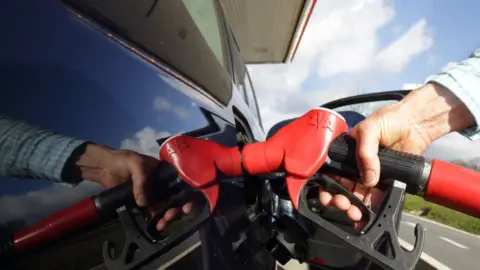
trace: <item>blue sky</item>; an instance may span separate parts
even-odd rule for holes
[[[422,17],[426,19],[434,42],[433,46],[427,51],[416,58],[406,67],[402,73],[391,77],[385,84],[390,87],[400,86],[402,82],[423,82],[428,75],[438,73],[448,62],[452,62],[460,61],[466,57],[476,48],[480,46],[480,38],[475,32],[475,26],[480,24],[480,18],[478,12],[480,9],[480,1],[470,0],[459,1],[455,2],[451,1],[417,0],[403,0],[394,2],[395,10],[397,14],[390,27],[387,27],[381,31],[381,39],[387,41],[395,38],[395,27],[406,28],[417,20]]]
[[[455,5],[451,2],[428,0],[404,0],[391,2],[396,14],[392,20],[378,31],[379,46],[386,46],[398,38],[412,25],[420,19],[425,19],[427,23],[426,31],[433,40],[431,47],[415,57],[409,63],[401,72],[388,76],[384,76],[376,79],[376,83],[370,88],[366,88],[365,91],[374,92],[399,88],[405,83],[423,83],[427,77],[440,71],[447,63],[460,61],[469,55],[475,48],[480,47],[480,40],[478,36],[473,34],[474,30],[473,26],[480,24],[480,18],[475,10],[480,10],[480,1],[468,0],[462,1]],[[311,77],[303,85],[305,91],[334,81],[347,79],[347,75],[341,74],[328,79]]]
[[[291,63],[280,65],[257,65],[249,67],[258,95],[262,116],[267,129],[280,120],[301,115],[313,107],[334,99],[362,92],[376,92],[403,88],[405,84],[423,84],[428,77],[441,71],[449,63],[461,61],[470,55],[480,44],[480,38],[475,33],[475,25],[480,25],[480,17],[477,12],[480,8],[480,1],[468,0],[462,1],[406,0],[389,1],[377,0],[318,0],[316,6],[295,58]],[[476,156],[480,151],[480,142],[472,142],[456,134],[451,134],[435,142],[426,154],[445,159]]]

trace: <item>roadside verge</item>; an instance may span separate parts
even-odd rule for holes
[[[465,214],[457,212],[453,210],[428,202],[421,198],[407,194],[405,201],[404,208],[404,212],[427,219],[432,220],[445,225],[461,230],[477,235],[480,235],[480,220]]]

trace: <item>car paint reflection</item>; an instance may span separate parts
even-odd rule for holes
[[[64,134],[104,144],[114,148],[131,149],[147,155],[157,156],[159,147],[157,140],[164,137],[202,128],[210,124],[211,119],[206,119],[205,111],[210,110],[225,117],[215,117],[216,125],[225,127],[217,132],[232,134],[233,114],[226,109],[218,106],[164,71],[154,67],[122,46],[113,44],[111,39],[96,32],[74,20],[65,19],[70,14],[54,5],[32,0],[32,8],[23,10],[23,16],[6,15],[0,17],[0,28],[5,38],[2,42],[3,51],[0,55],[0,83],[2,87],[2,98],[0,102],[0,114]],[[0,225],[23,217],[30,223],[84,197],[97,193],[102,189],[98,185],[86,182],[72,189],[47,180],[2,178],[0,182]],[[33,15],[34,6],[45,12],[46,16],[28,23],[22,21],[26,16]],[[212,138],[228,145],[235,145],[235,135],[217,135]],[[11,25],[19,26],[13,30]]]
[[[157,156],[159,145],[158,140],[177,134],[188,134],[211,139],[230,147],[236,145],[236,134],[233,108],[244,115],[256,139],[262,139],[264,135],[237,91],[229,92],[234,85],[227,76],[217,82],[207,79],[207,86],[217,86],[217,95],[223,93],[221,103],[198,86],[156,60],[101,29],[95,28],[81,16],[66,10],[57,1],[27,0],[28,4],[13,1],[4,3],[0,13],[0,29],[3,39],[0,54],[0,83],[2,91],[0,102],[0,114],[68,135],[104,144],[114,148],[131,149],[147,155]],[[103,189],[97,184],[85,181],[73,188],[41,179],[17,179],[0,177],[0,237],[2,229],[20,229],[87,196],[99,193]],[[124,231],[108,232],[102,227],[97,233],[101,238],[90,237],[84,235],[53,249],[40,250],[31,254],[26,260],[15,260],[15,269],[29,266],[40,269],[63,269],[73,266],[80,269],[91,267],[101,262],[101,241],[113,235],[118,239],[122,237]],[[218,77],[218,70],[204,61],[190,61],[188,65],[210,78]],[[241,188],[223,195],[230,199],[244,200]],[[185,50],[192,47],[195,52],[202,53],[198,40],[192,40],[194,46],[185,46]],[[79,246],[86,248],[79,257],[77,251]],[[205,60],[208,53],[198,58]]]

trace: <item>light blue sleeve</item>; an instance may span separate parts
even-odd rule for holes
[[[453,65],[443,72],[429,79],[430,82],[435,82],[444,86],[454,93],[467,107],[475,118],[477,124],[459,132],[461,134],[471,140],[476,140],[480,138],[480,57],[480,49],[478,49],[466,59]]]
[[[77,183],[71,179],[62,179],[62,173],[64,166],[68,159],[76,148],[85,142],[85,141],[58,134],[52,131],[39,128],[20,121],[16,121],[2,116],[0,116],[0,175],[9,177],[30,178],[39,178],[54,181],[73,186]]]

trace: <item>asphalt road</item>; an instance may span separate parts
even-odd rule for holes
[[[403,216],[399,234],[399,237],[413,246],[415,240],[414,229],[416,223],[421,223],[426,229],[426,236],[424,248],[424,252],[439,262],[437,269],[442,270],[452,269],[453,270],[476,270],[480,269],[480,236],[474,235],[448,227],[444,225],[404,213]]]

